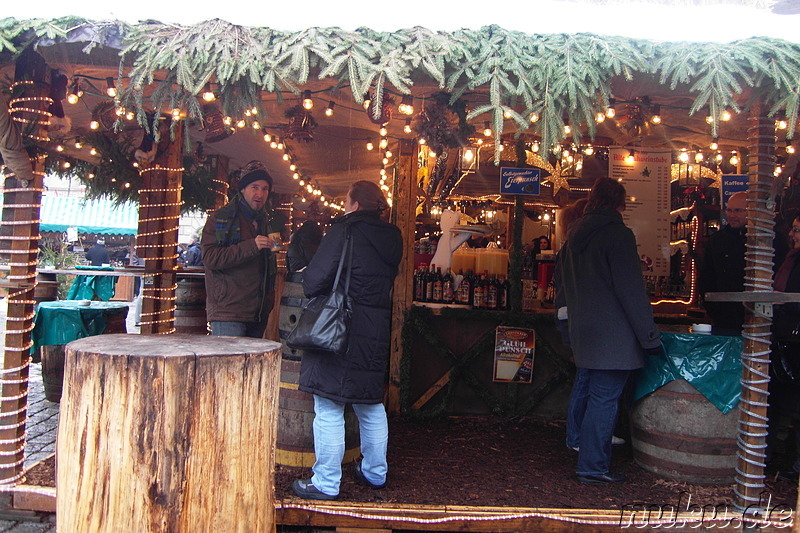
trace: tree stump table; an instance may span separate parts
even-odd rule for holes
[[[274,532],[274,458],[281,351],[281,344],[260,339],[187,335],[104,335],[76,340],[67,345],[64,386],[57,440],[57,528],[61,531],[96,533],[106,531],[169,532],[227,531]]]

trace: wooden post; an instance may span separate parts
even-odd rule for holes
[[[739,426],[740,437],[738,441],[739,448],[735,491],[737,507],[742,509],[759,504],[760,495],[764,490],[764,475],[767,428],[767,400],[768,396],[771,313],[765,313],[756,303],[754,312],[747,312],[743,329],[744,344],[742,356],[742,391],[740,401]],[[756,101],[751,111],[749,135],[749,175],[745,283],[745,292],[772,291],[772,269],[764,266],[765,262],[772,263],[774,230],[774,194],[772,190],[775,162],[775,143],[774,122],[767,117],[762,101]]]
[[[25,427],[27,412],[28,370],[35,302],[34,296],[39,235],[39,219],[44,171],[44,157],[36,157],[29,174],[9,177],[5,184],[2,226],[9,228],[0,239],[2,250],[10,256],[9,291],[2,379],[2,401],[0,405],[0,477],[1,484],[14,484],[22,477],[25,441]],[[14,93],[24,92],[24,98],[10,100],[12,120],[29,126],[29,135],[46,141],[50,115],[46,112],[51,102],[47,83],[49,70],[41,56],[29,48],[23,52],[16,65]],[[16,127],[3,109],[4,136],[17,156],[22,150],[18,132],[9,130]],[[2,153],[9,153],[6,145]]]
[[[176,125],[174,129],[174,139],[170,140],[169,125],[162,125],[157,158],[152,166],[142,171],[143,185],[140,191],[139,229],[137,237],[138,256],[145,259],[142,294],[141,333],[161,334],[174,332],[174,322],[177,257],[177,240],[181,201],[182,163],[182,125]]]
[[[416,227],[416,176],[417,170],[416,143],[412,140],[401,140],[399,162],[396,175],[392,214],[394,223],[400,228],[405,252],[399,266],[399,272],[394,284],[393,297],[388,400],[388,412],[400,412],[400,363],[403,351],[402,332],[406,312],[413,302],[414,246]]]
[[[227,203],[229,185],[228,181],[229,177],[229,158],[224,155],[219,155],[216,160],[215,173],[215,177],[213,181],[214,187],[214,204],[212,210],[217,210]]]
[[[125,532],[275,532],[273,485],[280,375],[281,344],[250,338],[230,338],[178,334],[167,336],[137,335],[107,335],[83,338],[67,345],[64,395],[61,403],[57,447],[57,529],[74,533]]]

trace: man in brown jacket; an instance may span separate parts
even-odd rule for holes
[[[272,186],[272,178],[258,161],[252,161],[243,168],[237,184],[238,193],[230,202],[209,216],[203,230],[201,241],[207,297],[207,318],[211,325],[212,335],[242,336],[262,338],[274,299],[274,284],[277,267],[275,257],[271,250],[276,243],[268,234],[281,232],[283,223],[271,209],[268,201]]]

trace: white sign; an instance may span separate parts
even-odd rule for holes
[[[631,150],[627,148],[611,148],[609,154],[609,177],[619,180],[626,188],[627,196],[626,209],[623,214],[624,222],[635,234],[644,276],[669,276],[670,244],[670,186],[672,155],[670,151],[649,151]]]

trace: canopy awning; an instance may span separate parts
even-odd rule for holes
[[[138,227],[138,205],[130,203],[115,205],[114,200],[102,199],[90,200],[82,198],[45,196],[42,200],[40,232],[64,232],[70,227],[76,227],[79,233],[100,234],[136,235]]]

